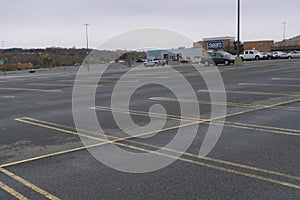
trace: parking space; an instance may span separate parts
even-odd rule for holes
[[[72,107],[72,90],[77,68],[65,69],[56,69],[52,72],[42,71],[30,76],[20,75],[1,79],[0,96],[1,114],[0,121],[2,125],[0,145],[0,199],[138,199],[142,198],[179,199],[296,199],[300,194],[299,148],[300,130],[299,122],[300,106],[300,77],[297,72],[300,66],[300,60],[289,60],[277,62],[272,61],[246,62],[242,67],[226,66],[219,67],[225,85],[227,101],[212,101],[210,94],[225,91],[209,91],[202,78],[195,74],[191,66],[187,65],[174,67],[190,82],[197,96],[197,100],[187,97],[180,99],[164,88],[153,85],[137,90],[128,110],[121,107],[111,107],[111,94],[116,83],[130,87],[145,80],[163,80],[177,87],[175,77],[164,72],[164,68],[141,68],[138,76],[133,75],[121,81],[117,80],[127,69],[108,71],[98,84],[94,107],[88,108],[96,113],[102,130],[76,129],[73,118]],[[110,149],[111,144],[131,153],[145,153],[176,161],[162,169],[152,172],[138,174],[121,172],[102,163],[89,152],[97,151],[113,159],[116,155],[111,154]],[[134,127],[124,127],[135,134],[127,135],[114,120],[113,111],[122,118],[129,115],[138,126],[164,122],[163,126],[135,133]],[[223,131],[212,151],[205,157],[199,155],[199,150],[204,141],[207,130],[211,127],[215,128],[223,126]],[[186,151],[166,146],[176,137],[177,130],[181,128],[186,140],[193,139],[192,143]],[[184,104],[199,105],[200,118],[192,111],[183,116],[179,106]],[[228,107],[226,114],[211,118],[211,105]],[[87,72],[83,87],[94,87]],[[148,110],[154,104],[160,104],[166,110]],[[210,73],[214,69],[199,67],[205,73]],[[152,70],[157,72],[149,77],[147,73]],[[192,130],[197,127],[197,134],[193,137]]]

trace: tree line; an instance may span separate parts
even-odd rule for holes
[[[7,66],[15,64],[26,63],[31,63],[33,66],[33,68],[49,67],[62,66],[69,66],[78,65],[82,64],[89,53],[93,52],[97,57],[97,61],[103,63],[107,63],[113,61],[117,61],[124,57],[124,55],[128,55],[129,52],[124,50],[111,51],[105,50],[99,50],[87,49],[89,50],[83,48],[79,49],[73,48],[69,48],[49,47],[51,48],[39,49],[27,49],[17,48],[5,49],[1,51],[0,57],[0,61],[4,62]],[[140,52],[130,51],[130,55],[133,55],[132,59],[142,59],[146,57],[146,52]]]

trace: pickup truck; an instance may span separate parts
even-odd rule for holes
[[[156,66],[156,67],[160,65],[163,66],[167,63],[163,60],[157,59],[150,59],[144,62],[144,67],[152,66],[150,67]]]
[[[260,52],[256,50],[246,50],[243,52],[245,53],[239,56],[243,59],[241,60],[259,60],[264,58],[263,54]]]

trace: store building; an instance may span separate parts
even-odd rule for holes
[[[188,60],[194,62],[199,62],[203,54],[203,51],[201,47],[193,48],[187,48],[181,47],[177,49],[161,50],[148,50],[147,53],[147,59],[162,59],[166,60],[181,59]]]
[[[284,51],[286,52],[296,50],[300,50],[300,35],[297,36],[290,39],[284,40],[280,42],[276,42],[271,48],[272,51]]]
[[[274,44],[274,40],[262,40],[260,41],[249,41],[243,42],[243,46],[244,50],[253,50],[253,49],[263,52],[270,52],[271,50],[271,48]]]
[[[200,45],[206,51],[214,51],[221,50],[228,51],[234,48],[235,42],[235,37],[232,37],[227,36],[223,37],[217,37],[207,38],[203,38],[203,41],[199,41],[194,43],[193,46],[195,47]]]

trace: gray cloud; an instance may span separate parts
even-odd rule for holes
[[[0,40],[4,40],[7,47],[26,47],[65,46],[70,47],[74,46],[81,47],[85,47],[84,28],[83,23],[90,23],[89,30],[91,47],[95,47],[100,43],[121,32],[143,27],[155,27],[171,29],[186,35],[196,40],[200,40],[204,37],[223,36],[236,36],[236,4],[237,0],[214,0],[210,1],[192,0],[181,1],[177,0],[170,1],[154,0],[149,1],[137,0],[67,0],[63,1],[59,0],[46,0],[42,1],[38,0],[1,0],[0,5],[2,9],[0,13],[1,24],[1,29]],[[281,40],[282,38],[283,27],[282,22],[286,21],[287,38],[300,34],[300,26],[299,22],[300,14],[300,5],[299,0],[276,1],[266,0],[241,0],[242,10],[242,27],[241,36],[242,40],[270,39]]]

